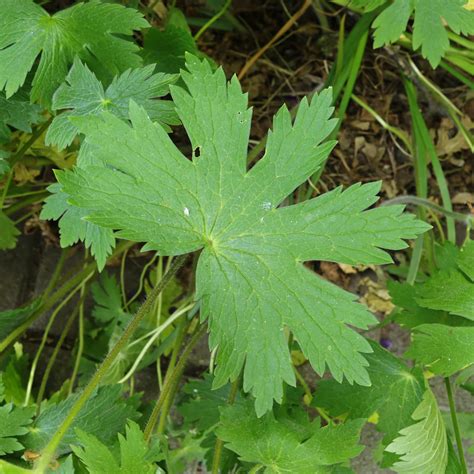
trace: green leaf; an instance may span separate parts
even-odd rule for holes
[[[301,431],[293,429],[285,423],[280,422],[270,413],[261,418],[257,418],[250,403],[235,406],[231,406],[222,410],[221,423],[217,430],[218,437],[224,441],[227,448],[237,453],[242,461],[264,465],[266,473],[290,473],[307,474],[324,473],[329,472],[328,466],[342,463],[358,455],[364,449],[358,444],[360,432],[363,423],[359,420],[337,425],[332,425],[320,428],[317,421],[314,422],[309,436],[302,436]]]
[[[404,356],[415,359],[420,364],[427,366],[430,371],[437,375],[449,376],[473,364],[474,364],[474,327],[454,327],[437,324],[426,324],[418,326],[412,334],[412,343]]]
[[[413,42],[413,49],[418,49],[421,45],[421,54],[428,59],[433,68],[439,65],[441,59],[448,49],[450,44],[446,25],[457,34],[469,35],[474,33],[474,13],[464,8],[468,0],[395,0],[392,4],[382,11],[373,24],[376,30],[374,34],[374,48],[397,41],[406,30],[410,16],[414,11]]]
[[[187,30],[168,24],[164,30],[159,30],[155,28],[149,29],[144,36],[144,47],[142,53],[145,63],[156,63],[156,70],[167,73],[179,73],[180,69],[185,68],[185,54],[190,53],[196,55],[198,54],[198,48],[190,32]]]
[[[24,354],[22,344],[16,343],[6,359],[6,363],[1,375],[4,388],[3,399],[8,403],[12,403],[15,405],[21,405],[25,402],[27,379],[30,368],[28,357],[28,354]]]
[[[333,380],[323,380],[319,382],[312,404],[328,411],[332,417],[346,416],[350,419],[363,418],[368,418],[376,412],[378,416],[377,429],[384,433],[383,444],[388,444],[394,439],[400,430],[411,423],[411,415],[421,401],[425,388],[423,375],[419,369],[410,369],[404,363],[374,342],[371,345],[374,352],[366,356],[369,363],[368,371],[372,384],[369,388],[350,384],[346,382],[340,384]]]
[[[459,426],[459,430],[461,434],[463,439],[470,441],[470,446],[467,451],[471,454],[474,454],[474,413],[470,412],[457,412],[456,414]],[[443,412],[443,418],[446,424],[449,433],[454,437],[454,431],[452,423],[452,418],[450,412]]]
[[[393,303],[397,306],[396,313],[393,320],[402,326],[412,329],[423,324],[429,324],[433,323],[442,324],[450,326],[468,326],[472,323],[465,318],[447,313],[446,311],[436,310],[422,307],[416,302],[418,287],[420,285],[411,285],[407,283],[401,283],[393,281],[388,281],[387,285]]]
[[[42,105],[49,106],[54,92],[66,77],[68,69],[75,56],[86,62],[101,78],[109,79],[131,67],[140,66],[140,57],[136,54],[139,48],[129,38],[135,30],[149,27],[148,23],[138,11],[115,4],[100,2],[96,0],[78,4],[52,15],[31,0],[3,0],[0,21],[0,90],[5,89],[7,98],[13,95],[25,81],[27,74],[33,67],[38,56],[40,60],[33,79],[31,95],[31,101],[39,101]]]
[[[77,428],[77,438],[83,446],[81,447],[74,446],[73,451],[84,464],[90,473],[143,474],[154,474],[158,472],[157,467],[154,463],[162,457],[156,448],[149,448],[139,427],[136,423],[131,421],[127,424],[125,437],[118,433],[120,452],[120,463],[111,450],[94,436],[87,433]]]
[[[294,206],[278,208],[280,203],[323,164],[335,142],[320,144],[334,128],[331,90],[326,90],[301,103],[293,124],[287,107],[282,107],[275,117],[264,158],[247,172],[246,162],[251,115],[236,77],[227,84],[222,68],[214,72],[208,62],[189,56],[188,71],[181,73],[189,91],[172,85],[172,95],[194,150],[192,162],[183,156],[163,129],[149,120],[144,111],[132,103],[130,109],[131,127],[110,114],[74,119],[93,149],[94,157],[108,166],[56,172],[72,204],[89,209],[88,220],[102,226],[118,229],[118,237],[146,242],[145,249],[158,249],[162,254],[175,255],[202,249],[197,268],[197,294],[201,301],[201,317],[209,320],[211,349],[218,347],[215,388],[237,378],[244,366],[244,391],[254,393],[258,415],[271,409],[273,400],[282,401],[282,382],[296,383],[283,328],[290,329],[315,370],[322,375],[327,366],[336,379],[370,385],[363,353],[372,352],[368,342],[347,325],[364,329],[376,319],[348,293],[318,277],[301,263],[315,259],[350,263],[379,263],[391,261],[390,256],[380,248],[399,249],[406,246],[402,239],[414,237],[430,227],[412,216],[402,214],[403,207],[390,206],[367,210],[377,199],[380,183],[353,186],[344,192],[339,188],[315,199]]]
[[[115,245],[115,238],[111,229],[104,228],[83,219],[90,213],[87,210],[72,206],[68,202],[69,196],[63,190],[59,183],[54,183],[47,188],[51,195],[46,198],[42,210],[40,214],[40,218],[46,220],[59,220],[60,242],[61,247],[65,248],[73,245],[80,241],[84,242],[86,248],[90,248],[92,256],[96,259],[98,269],[100,271],[104,268],[107,258],[112,252]]]
[[[26,132],[32,132],[31,125],[37,123],[41,120],[41,110],[40,106],[30,103],[27,95],[21,92],[19,92],[8,99],[6,98],[4,93],[0,93],[0,142],[6,142],[10,140],[10,127]],[[0,176],[3,174],[0,166]]]
[[[28,320],[33,313],[37,310],[40,304],[41,300],[38,298],[28,305],[24,307],[20,308],[11,309],[11,310],[0,311],[0,340],[2,340],[6,337],[15,329]]]
[[[184,386],[183,391],[188,397],[185,403],[179,406],[178,410],[184,419],[185,427],[191,432],[197,431],[203,438],[200,443],[203,448],[206,448],[206,454],[205,458],[209,469],[212,465],[213,450],[216,440],[215,432],[212,428],[219,422],[220,416],[220,408],[225,407],[228,403],[230,391],[230,385],[228,384],[215,390],[212,389],[213,378],[211,374],[206,374],[203,380],[197,380],[189,382]],[[221,464],[222,472],[230,471],[235,463],[236,459],[234,452],[224,449],[221,458]],[[233,404],[241,403],[242,398],[239,392]]]
[[[457,270],[452,269],[450,270],[442,270],[433,274],[427,282],[417,288],[417,296],[416,300],[420,306],[431,309],[447,311],[452,314],[462,316],[470,320],[474,320],[474,283],[467,278],[463,273]]]
[[[76,59],[64,83],[59,88],[53,95],[52,110],[70,109],[55,117],[48,130],[45,141],[47,145],[55,145],[62,149],[70,145],[78,132],[76,126],[68,119],[75,116],[98,115],[105,110],[124,120],[128,118],[129,101],[132,100],[141,106],[145,108],[151,120],[164,124],[179,124],[171,101],[159,100],[154,100],[169,93],[169,85],[176,81],[176,76],[161,73],[153,74],[155,66],[151,65],[141,68],[128,70],[116,77],[105,90],[102,84],[90,70],[80,60]]]
[[[212,375],[206,374],[203,380],[197,380],[189,382],[183,387],[183,392],[188,395],[189,399],[186,403],[184,403],[179,407],[179,411],[186,422],[194,425],[198,431],[203,432],[215,425],[220,419],[219,407],[224,407],[228,401],[231,386],[227,385],[216,390],[212,390]]]
[[[117,385],[108,385],[99,388],[95,395],[88,400],[81,410],[73,423],[64,436],[58,449],[58,454],[62,455],[71,451],[70,444],[77,443],[77,437],[74,430],[78,428],[97,437],[101,442],[109,444],[124,427],[127,419],[136,419],[139,415],[136,410],[134,399],[122,400],[121,395],[121,387]],[[41,451],[59,427],[77,398],[79,394],[74,394],[58,404],[48,404],[35,421],[35,428],[23,440],[26,447],[36,452]]]
[[[474,240],[471,240],[462,247],[464,248],[461,249],[456,262],[459,268],[474,282]]]
[[[375,28],[374,37],[374,49],[390,43],[396,42],[405,31],[414,7],[414,0],[394,0],[396,1],[382,11],[374,21],[372,26]]]
[[[400,436],[393,441],[385,450],[395,453],[402,456],[400,461],[393,465],[392,469],[399,473],[414,473],[421,474],[444,473],[448,462],[448,447],[446,431],[443,419],[435,398],[430,389],[424,393],[422,401],[413,413],[412,417],[417,423],[400,430]]]
[[[14,407],[14,405],[10,403],[0,407],[0,456],[18,451],[25,447],[17,440],[18,436],[24,435],[29,432],[28,428],[32,421],[32,418],[35,410],[34,407]]]
[[[15,248],[18,236],[20,235],[20,231],[16,227],[14,223],[4,212],[0,210],[0,250],[11,249]]]
[[[418,49],[421,45],[421,51],[423,56],[428,59],[433,68],[439,65],[440,61],[449,47],[448,32],[444,25],[446,24],[457,34],[469,35],[474,33],[474,12],[468,10],[463,7],[468,2],[465,0],[417,0],[415,4],[415,14],[413,34],[413,48]]]
[[[3,474],[27,474],[32,472],[31,470],[25,469],[17,465],[9,463],[5,461],[0,459],[0,472]]]
[[[10,153],[0,149],[0,177],[1,177],[10,171],[11,168],[8,159],[10,155]]]
[[[92,284],[91,289],[95,303],[92,315],[102,323],[107,323],[111,321],[126,321],[131,316],[122,309],[122,296],[120,287],[117,282],[116,278],[106,272],[103,272],[100,277],[100,281]]]

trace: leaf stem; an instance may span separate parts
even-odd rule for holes
[[[452,390],[451,383],[449,377],[445,377],[445,384],[448,397],[450,411],[456,442],[458,452],[462,470],[463,474],[467,474],[468,472],[464,452],[460,430],[456,412],[456,409]]]
[[[147,442],[150,439],[162,408],[169,394],[173,392],[175,385],[177,385],[181,377],[188,359],[194,347],[206,330],[206,325],[203,324],[198,331],[194,334],[180,358],[174,370],[168,379],[164,383],[163,388],[147,423],[144,432],[144,437]]]
[[[93,393],[129,339],[134,333],[143,319],[149,312],[152,307],[155,300],[185,262],[187,255],[181,255],[175,259],[173,265],[158,284],[153,288],[148,297],[124,330],[121,336],[109,352],[97,370],[71,408],[68,414],[45,448],[40,459],[36,472],[43,474],[47,469],[51,461],[60,442],[72,424],[74,420],[84,405]]]
[[[79,306],[76,307],[69,318],[66,323],[59,339],[49,359],[43,376],[41,382],[40,387],[38,391],[36,402],[36,420],[40,414],[41,410],[41,402],[42,402],[49,376],[56,360],[58,354],[71,328],[72,324],[76,318],[79,312]]]
[[[223,15],[224,15],[227,10],[230,6],[232,0],[227,0],[219,12],[218,12],[205,23],[196,34],[194,37],[194,40],[197,41],[204,33],[209,28]]]
[[[178,355],[189,327],[189,322],[185,319],[181,319],[177,328],[178,333],[168,367],[166,371],[165,382],[171,375],[176,365],[176,360],[178,359]],[[156,430],[159,435],[164,433],[166,424],[166,420],[176,393],[177,385],[175,385],[166,398],[165,402],[161,411],[160,420],[158,423],[158,429]]]
[[[212,463],[212,467],[211,474],[218,474],[220,467],[224,441],[217,437],[215,445],[213,458]],[[239,376],[232,384],[227,403],[229,405],[233,405],[237,396],[240,385],[241,376]]]

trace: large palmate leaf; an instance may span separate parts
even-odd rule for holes
[[[155,100],[169,93],[169,85],[175,81],[178,76],[160,73],[153,74],[155,66],[151,65],[141,68],[128,70],[116,77],[106,89],[89,68],[80,61],[76,59],[65,81],[53,95],[52,110],[69,109],[64,113],[60,114],[55,117],[48,130],[46,137],[46,144],[52,144],[62,148],[70,145],[77,134],[77,129],[69,117],[89,115],[97,115],[106,110],[125,120],[128,118],[129,101],[131,100],[144,107],[150,118],[163,124],[175,124],[179,123],[173,109],[172,101]]]
[[[419,474],[444,473],[448,462],[448,444],[445,425],[440,411],[435,398],[431,390],[427,390],[424,395],[422,401],[413,413],[412,418],[417,422],[400,431],[400,436],[393,441],[385,450],[396,453],[402,456],[400,461],[394,464],[392,469],[400,473],[415,473]]]
[[[5,89],[7,98],[17,91],[24,82],[39,55],[40,60],[33,79],[31,95],[32,102],[37,100],[42,104],[48,106],[54,92],[63,81],[76,55],[88,64],[102,78],[111,78],[118,73],[140,65],[140,58],[137,54],[138,46],[122,36],[131,36],[134,30],[149,27],[148,23],[138,11],[115,4],[100,2],[96,0],[75,5],[51,16],[40,6],[31,0],[2,0],[0,20],[0,90]]]
[[[201,315],[209,321],[211,348],[218,347],[215,387],[237,378],[244,366],[244,389],[255,394],[257,412],[261,415],[283,397],[282,382],[295,383],[284,327],[289,328],[316,371],[321,374],[328,368],[339,382],[344,378],[366,386],[370,384],[363,353],[372,352],[368,342],[347,325],[364,328],[376,320],[365,308],[355,302],[355,297],[313,274],[302,262],[318,259],[348,263],[384,263],[392,260],[381,248],[398,249],[407,247],[402,238],[411,238],[427,229],[427,225],[402,212],[404,207],[390,206],[367,210],[377,199],[380,183],[353,186],[343,192],[340,187],[318,198],[293,206],[277,208],[284,198],[316,171],[326,159],[334,143],[320,144],[333,129],[331,90],[326,90],[301,102],[294,124],[285,106],[276,114],[264,157],[247,172],[246,163],[251,114],[236,78],[227,83],[222,70],[212,71],[208,63],[189,56],[188,71],[181,74],[188,90],[175,86],[171,88],[178,114],[188,133],[194,152],[192,161],[185,158],[160,126],[152,123],[144,111],[132,103],[130,110],[131,127],[110,114],[73,119],[91,147],[94,158],[106,163],[106,167],[90,166],[70,172],[58,172],[58,177],[72,204],[90,210],[87,219],[99,225],[116,229],[121,238],[146,242],[145,249],[158,249],[162,254],[175,255],[202,249],[197,268],[197,293],[201,301]]]
[[[363,449],[358,443],[362,421],[352,421],[337,425],[331,425],[321,428],[318,421],[302,429],[297,427],[295,420],[278,420],[270,413],[259,419],[255,416],[254,411],[249,403],[228,407],[222,410],[221,423],[217,430],[217,436],[225,442],[227,448],[237,453],[242,461],[263,465],[265,473],[284,473],[315,474],[331,472],[330,466],[342,463],[358,455]]]
[[[374,38],[374,46],[377,47],[397,41],[406,30],[411,15],[414,14],[413,37],[413,48],[417,49],[421,46],[421,54],[427,58],[433,67],[437,66],[450,45],[447,26],[455,32],[467,35],[474,33],[474,12],[468,11],[465,7],[469,0],[394,0],[387,8],[380,13],[373,23],[375,29]],[[354,6],[362,7],[366,11],[372,10],[384,3],[376,0],[355,0]]]

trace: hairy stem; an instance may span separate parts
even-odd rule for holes
[[[41,409],[41,402],[42,402],[49,376],[56,360],[58,354],[71,328],[73,323],[79,312],[79,305],[75,309],[67,321],[65,326],[57,343],[49,359],[43,376],[41,382],[40,387],[38,391],[36,402],[36,418],[40,415]]]
[[[168,396],[173,392],[175,385],[177,385],[181,377],[188,359],[194,347],[206,330],[206,326],[203,324],[198,331],[194,334],[183,353],[170,377],[165,382],[161,392],[144,430],[144,437],[147,442],[150,439],[162,408]]]
[[[213,458],[212,463],[212,471],[211,469],[212,474],[218,474],[220,467],[223,448],[224,442],[220,439],[216,437],[216,441],[215,445]],[[229,405],[233,405],[237,396],[240,384],[240,375],[232,384],[227,403]]]
[[[146,300],[126,327],[121,336],[109,352],[91,379],[75,402],[72,406],[68,414],[45,448],[40,459],[36,472],[42,474],[47,470],[48,466],[55,454],[56,449],[84,405],[98,386],[103,377],[106,375],[116,358],[139,326],[144,317],[148,314],[155,300],[185,262],[187,255],[183,255],[176,258],[173,265],[158,284],[153,289]]]
[[[171,375],[176,365],[177,358],[184,339],[188,328],[189,328],[189,322],[183,319],[182,319],[179,324],[177,329],[178,333],[172,353],[167,371],[165,378],[165,382]],[[159,434],[163,434],[165,428],[168,415],[174,399],[176,393],[177,385],[175,385],[170,393],[169,393],[163,406],[158,425],[157,432]]]

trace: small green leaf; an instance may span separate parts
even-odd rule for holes
[[[464,245],[460,251],[456,262],[459,268],[472,280],[474,285],[474,240],[470,240],[469,242]]]
[[[134,101],[146,110],[151,120],[170,125],[179,123],[171,101],[159,100],[155,99],[169,93],[169,85],[175,81],[177,76],[160,73],[153,74],[155,66],[151,65],[138,69],[127,70],[119,76],[115,77],[111,84],[105,90],[102,84],[90,70],[80,60],[76,59],[64,83],[59,88],[53,95],[52,110],[70,109],[55,117],[48,130],[45,140],[47,145],[55,145],[62,149],[70,145],[79,132],[70,117],[98,115],[106,110],[124,120],[128,119],[128,112],[130,99]]]
[[[128,40],[135,30],[149,27],[148,23],[138,11],[115,4],[103,3],[95,0],[85,3],[80,3],[52,15],[31,0],[2,0],[2,13],[0,20],[0,90],[5,89],[7,98],[16,92],[25,81],[27,74],[33,67],[39,55],[40,59],[33,79],[31,95],[31,101],[39,101],[42,105],[49,106],[54,92],[66,77],[68,68],[75,56],[86,62],[102,78],[110,78],[131,67],[139,66],[138,46]]]
[[[0,150],[0,178],[4,175],[9,172],[11,168],[8,159],[10,155],[10,153],[4,150]]]
[[[469,35],[474,33],[474,13],[464,8],[468,0],[394,0],[392,4],[382,11],[373,23],[375,29],[374,38],[374,47],[379,47],[397,41],[406,30],[410,16],[414,11],[413,42],[413,50],[418,49],[421,45],[421,54],[428,59],[433,68],[437,67],[450,45],[447,26],[457,34]],[[357,0],[361,3],[370,3],[372,0]]]
[[[4,93],[0,93],[0,142],[6,142],[10,140],[10,127],[26,132],[32,132],[31,125],[37,123],[41,120],[41,107],[35,104],[31,104],[27,95],[23,92],[18,92],[17,94],[7,99]],[[0,165],[0,176],[2,175],[1,164]]]
[[[312,425],[310,436],[302,436],[302,430],[292,429],[291,425],[277,420],[271,412],[261,418],[257,418],[250,403],[232,406],[222,409],[221,423],[217,430],[218,437],[224,441],[227,448],[237,453],[242,461],[264,465],[266,473],[279,473],[286,472],[290,473],[307,474],[324,473],[328,472],[327,467],[342,463],[358,455],[364,449],[358,445],[361,427],[363,423],[359,420],[337,425],[332,425],[321,428],[316,420]]]
[[[47,188],[51,195],[46,198],[42,210],[40,214],[40,218],[46,220],[59,220],[60,240],[61,247],[65,248],[73,245],[80,241],[84,242],[86,248],[91,248],[91,254],[95,257],[99,271],[104,268],[107,258],[112,252],[115,245],[115,239],[112,230],[101,227],[84,219],[89,213],[87,210],[72,206],[68,202],[69,196],[62,189],[60,183],[54,183]]]
[[[113,320],[125,322],[131,316],[122,309],[122,296],[120,287],[117,282],[116,278],[106,272],[103,272],[100,277],[100,281],[92,284],[91,289],[95,303],[96,303],[93,309],[93,316],[102,323],[108,323]]]
[[[212,389],[212,381],[213,377],[207,374],[204,379],[188,382],[184,387],[183,391],[189,398],[187,402],[180,405],[179,411],[183,416],[186,422],[194,425],[198,431],[203,432],[215,425],[220,419],[219,407],[224,407],[228,401],[230,390],[230,385],[225,386],[215,390]]]
[[[33,415],[35,410],[34,407],[15,407],[10,403],[0,407],[0,456],[18,451],[25,447],[17,440],[17,437],[24,435],[29,432],[28,428],[32,421]]]
[[[411,423],[411,415],[421,400],[425,389],[423,375],[419,369],[410,369],[404,363],[377,344],[372,342],[373,353],[366,356],[369,363],[368,371],[372,383],[370,387],[364,387],[350,384],[346,382],[340,384],[333,380],[323,380],[319,382],[312,404],[328,411],[332,417],[346,416],[350,419],[363,418],[368,418],[376,412],[378,416],[377,429],[384,433],[383,443],[386,445],[392,441],[400,430]]]
[[[120,463],[111,450],[94,436],[87,433],[77,428],[77,438],[83,447],[73,446],[73,451],[79,458],[87,468],[90,473],[139,474],[155,474],[162,471],[153,463],[161,458],[160,453],[154,448],[150,448],[144,438],[144,436],[139,427],[136,423],[131,421],[127,424],[125,437],[118,433],[120,450]]]
[[[416,300],[420,306],[431,309],[447,311],[452,314],[461,316],[474,321],[474,283],[467,278],[463,273],[454,269],[449,270],[441,270],[432,275],[428,281],[417,288],[417,296]]]
[[[188,30],[177,27],[173,25],[167,25],[164,30],[159,30],[155,28],[149,29],[144,36],[144,47],[142,54],[146,63],[156,63],[156,67],[158,71],[168,73],[177,73],[185,67],[185,54],[190,53],[196,55],[198,54],[198,48],[192,36]]]
[[[108,385],[99,388],[95,395],[87,401],[64,436],[58,449],[58,454],[65,454],[71,451],[70,444],[77,443],[77,437],[74,430],[78,428],[96,437],[104,443],[110,443],[124,427],[127,419],[136,419],[139,415],[136,410],[134,399],[125,400],[121,398],[121,387],[117,385]],[[35,428],[23,440],[26,448],[38,452],[42,450],[61,424],[79,394],[74,394],[58,404],[48,404],[35,421]]]
[[[2,340],[6,337],[16,328],[27,321],[32,314],[37,310],[40,304],[41,300],[38,298],[25,307],[2,311],[0,313],[0,340]]]
[[[4,212],[0,210],[0,250],[11,249],[15,248],[18,236],[20,235],[20,231],[16,227],[14,223]]]
[[[415,15],[413,33],[413,47],[416,51],[421,45],[421,51],[423,56],[428,59],[433,68],[437,67],[448,48],[450,44],[447,30],[445,25],[447,25],[457,34],[469,35],[474,33],[474,12],[466,10],[464,7],[468,0],[417,0],[415,4]]]
[[[399,473],[414,473],[421,474],[444,473],[448,462],[448,447],[446,431],[443,419],[435,398],[429,388],[424,394],[422,401],[413,413],[412,417],[417,423],[411,425],[401,430],[399,435],[385,450],[401,455],[401,460],[393,465],[392,469]]]
[[[425,365],[432,372],[437,375],[441,375],[447,377],[473,364],[474,364],[474,327],[454,327],[437,324],[425,324],[415,328],[415,330],[412,334],[412,343],[404,356],[415,359],[420,364]]]
[[[374,36],[374,48],[380,47],[386,44],[392,43],[398,40],[405,31],[414,7],[414,0],[397,0],[381,12],[375,20],[372,25],[375,29]]]

